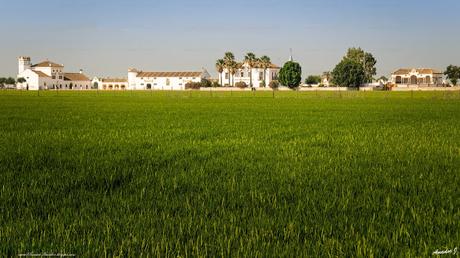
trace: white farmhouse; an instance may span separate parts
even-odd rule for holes
[[[268,87],[271,81],[278,79],[280,69],[277,65],[271,64],[264,72],[264,69],[260,67],[255,67],[251,68],[247,63],[243,63],[239,69],[238,68],[236,72],[233,76],[226,67],[223,72],[219,74],[219,82],[224,86],[233,86],[239,82],[243,82],[250,86],[251,76],[252,74],[252,83],[253,87],[257,88],[264,87]]]
[[[26,82],[16,85],[18,89],[36,90],[51,89],[91,89],[91,82],[89,78],[83,74],[82,70],[78,73],[68,73],[64,72],[64,65],[59,64],[48,61],[44,61],[37,64],[32,65],[30,57],[18,57],[18,64],[19,68],[17,78],[24,78]]]
[[[135,69],[131,68],[128,71],[128,89],[133,90],[149,90],[153,89],[158,90],[184,90],[186,83],[191,82],[201,82],[202,79],[210,79],[210,74],[205,70],[198,72],[149,72],[139,71]]]
[[[398,86],[407,85],[430,86],[435,86],[442,85],[443,81],[443,73],[437,70],[433,69],[422,68],[418,69],[412,68],[414,69],[410,69],[402,68],[404,69],[399,69],[392,73],[391,82]]]

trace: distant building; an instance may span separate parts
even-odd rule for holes
[[[64,67],[63,65],[48,61],[44,61],[37,64],[31,64],[31,57],[18,57],[18,78],[24,78],[26,82],[16,85],[18,89],[36,90],[49,89],[91,89],[91,82],[89,78],[83,74],[82,70],[77,73],[68,73],[64,72]]]
[[[332,80],[332,76],[330,72],[324,72],[321,77],[321,82],[320,84],[324,85],[326,87],[330,87],[332,85],[331,80]]]
[[[101,90],[124,90],[128,89],[128,82],[127,78],[102,78],[94,77],[92,81],[93,88],[95,88]]]
[[[418,69],[412,68],[414,69],[399,69],[392,73],[391,82],[397,85],[408,85],[429,86],[437,86],[443,84],[443,73],[437,70],[424,68]]]
[[[238,69],[234,75],[230,74],[229,69],[224,69],[222,73],[219,74],[219,81],[222,80],[222,86],[231,86],[239,82],[245,82],[249,87],[250,83],[251,73],[252,75],[252,83],[255,88],[263,87],[263,82],[265,82],[265,87],[269,87],[268,86],[272,80],[278,80],[279,73],[280,69],[277,65],[271,64],[269,68],[264,72],[264,69],[260,67],[253,67],[252,70],[246,62],[241,65],[242,68]]]
[[[185,89],[185,85],[189,82],[201,82],[202,79],[210,79],[210,74],[206,70],[194,72],[151,72],[139,71],[132,68],[128,70],[128,89],[137,90],[149,90],[153,89],[160,90],[181,90]]]

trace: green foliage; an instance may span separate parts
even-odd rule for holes
[[[290,88],[297,88],[300,84],[301,80],[302,70],[300,64],[290,61],[286,63],[285,63],[283,67],[281,69],[279,75],[279,80],[281,84]]]
[[[358,63],[350,59],[344,59],[336,66],[332,73],[333,83],[336,85],[344,87],[359,87],[364,83],[365,79],[364,70],[362,66]]]
[[[249,86],[244,82],[237,82],[236,84],[235,82],[235,87],[242,88],[246,88]]]
[[[199,88],[203,87],[201,82],[187,82],[185,85],[185,89],[201,89]]]
[[[271,80],[273,81],[270,81],[269,86],[270,88],[274,89],[278,89],[279,87],[279,81],[275,80]]]
[[[212,87],[212,82],[210,80],[203,78],[202,77],[201,83],[201,87],[205,88],[209,88]]]
[[[266,83],[265,80],[262,80],[260,83],[260,87],[266,87]]]
[[[213,81],[211,87],[215,88],[220,87],[221,87],[221,83],[220,85],[217,81]]]
[[[305,81],[305,84],[310,85],[315,84],[319,84],[321,81],[321,76],[313,75],[311,75],[307,77]]]
[[[458,81],[460,78],[460,67],[451,65],[449,65],[444,73],[447,77],[452,83],[455,87],[457,85]]]
[[[16,84],[16,80],[14,78],[10,77],[0,77],[0,86],[8,85],[12,85]]]
[[[377,61],[371,53],[366,52],[360,48],[349,48],[346,55],[343,60],[347,59],[358,63],[362,65],[366,76],[364,80],[365,83],[369,83],[372,82],[373,78],[377,73],[377,71],[376,67]]]
[[[16,84],[16,80],[14,78],[10,77],[8,77],[5,81],[5,83],[9,85],[13,85]]]
[[[1,257],[16,257],[22,253],[68,253],[83,257],[409,257],[430,257],[436,249],[453,248],[459,245],[460,169],[460,99],[456,91],[444,99],[439,92],[342,92],[279,92],[271,99],[272,92],[199,92],[103,92],[45,91],[41,92],[9,91],[0,93],[0,244]]]

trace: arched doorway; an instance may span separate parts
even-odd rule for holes
[[[150,84],[146,84],[148,85],[146,86],[149,91],[152,87],[153,86],[149,83]]]
[[[402,82],[402,77],[400,76],[396,76],[396,84],[401,84]]]
[[[166,86],[170,86],[170,80],[168,77],[166,80]]]
[[[94,82],[93,84],[93,88],[96,89],[98,89],[98,82]]]
[[[410,78],[410,84],[415,85],[417,84],[417,77],[414,75],[413,74]]]
[[[431,77],[430,76],[426,76],[425,81],[426,84],[431,84]]]

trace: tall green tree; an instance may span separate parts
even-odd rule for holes
[[[264,79],[265,85],[266,85],[265,79],[266,81],[266,73],[267,69],[271,67],[271,58],[265,55],[259,59],[259,66],[263,69]]]
[[[216,69],[219,74],[220,83],[221,87],[223,83],[222,72],[224,71],[225,65],[224,59],[218,59],[216,62],[215,67],[216,65]]]
[[[250,79],[250,86],[252,89],[253,85],[252,74],[252,70],[257,64],[258,60],[255,54],[250,52],[251,53],[247,53],[244,59],[244,61],[248,66],[250,73],[249,71]]]
[[[358,87],[362,85],[365,81],[365,73],[362,65],[359,63],[351,59],[344,59],[336,66],[332,73],[332,80],[334,84],[339,86],[346,87]]]
[[[363,49],[359,48],[349,48],[345,57],[343,58],[346,59],[351,60],[360,64],[361,64],[365,73],[365,78],[363,82],[368,83],[372,82],[373,78],[377,73],[377,71],[376,67],[377,61],[372,54],[364,51]]]
[[[455,87],[457,85],[458,81],[460,78],[460,67],[452,65],[449,65],[444,73],[447,77],[452,83]]]
[[[296,88],[300,85],[301,81],[302,70],[300,64],[292,61],[290,61],[284,64],[284,65],[281,69],[279,75],[279,80],[281,84],[288,87],[292,89]]]
[[[6,83],[6,81],[7,79],[3,77],[0,77],[0,87],[3,88]]]

